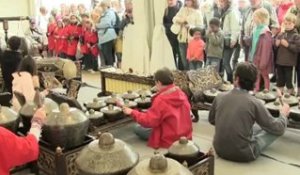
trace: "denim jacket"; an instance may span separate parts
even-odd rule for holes
[[[106,43],[117,38],[117,35],[114,29],[114,26],[116,22],[116,17],[115,12],[111,9],[109,9],[105,11],[101,17],[99,22],[96,26],[97,31],[99,40],[98,44],[100,45],[104,43]]]

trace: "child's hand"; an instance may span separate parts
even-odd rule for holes
[[[276,39],[275,44],[278,48],[279,44],[280,46],[281,40]]]
[[[289,42],[288,44],[287,40],[283,39],[281,41],[281,45],[285,46],[283,47],[288,47],[289,46]]]
[[[132,109],[127,107],[123,107],[123,113],[127,115],[131,115],[131,114],[133,110]]]

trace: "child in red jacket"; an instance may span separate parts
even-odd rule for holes
[[[55,56],[58,57],[65,58],[64,49],[65,45],[67,45],[67,38],[66,31],[64,27],[64,23],[63,23],[62,19],[57,19],[57,26],[54,32],[55,44]]]
[[[82,41],[81,46],[81,53],[84,55],[83,60],[83,64],[85,65],[85,69],[91,71],[95,71],[98,69],[97,58],[98,60],[98,55],[99,53],[97,44],[98,42],[98,37],[97,33],[93,27],[93,22],[90,20],[86,20],[84,24],[84,28]]]
[[[75,61],[76,61],[77,46],[78,46],[79,38],[81,34],[82,27],[78,25],[78,17],[74,14],[73,13],[70,17],[70,25],[67,26],[66,29],[68,44],[67,53],[67,57],[72,60]]]
[[[164,68],[159,70],[154,74],[154,78],[158,92],[152,99],[152,105],[147,112],[140,112],[123,106],[123,112],[127,115],[131,115],[136,122],[143,127],[138,126],[136,129],[136,134],[142,138],[149,137],[148,142],[148,146],[156,149],[159,148],[169,148],[173,142],[177,141],[180,137],[184,136],[188,138],[188,139],[192,139],[192,123],[191,119],[190,114],[191,107],[186,95],[181,89],[173,84],[174,80],[172,72],[168,68]]]
[[[9,171],[16,166],[19,166],[37,159],[39,154],[39,146],[38,142],[41,134],[41,129],[46,116],[44,109],[41,108],[37,110],[33,117],[31,124],[31,129],[26,137],[18,137],[13,133],[6,129],[0,126],[0,158],[1,156],[0,163],[0,175],[10,175]]]
[[[48,54],[51,56],[53,56],[54,51],[55,47],[55,43],[54,32],[56,28],[56,22],[54,18],[52,17],[50,17],[47,31],[48,45]]]
[[[194,28],[190,30],[190,35],[193,36],[193,39],[189,42],[187,50],[187,59],[189,63],[189,69],[191,70],[195,70],[201,68],[203,64],[204,58],[204,52],[205,44],[201,37],[202,29],[200,28]]]

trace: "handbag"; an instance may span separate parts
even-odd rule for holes
[[[226,48],[230,48],[231,46],[231,34],[227,34],[226,36],[225,34],[224,41],[224,47]]]
[[[174,23],[173,25],[172,23],[171,29],[170,27],[171,32],[177,35],[180,33],[181,29],[181,25],[177,24],[178,23]]]

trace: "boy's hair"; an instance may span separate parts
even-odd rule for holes
[[[255,10],[253,14],[253,17],[256,16],[259,18],[262,23],[262,24],[269,25],[270,19],[270,15],[267,9],[263,8],[258,8],[260,9]]]
[[[89,18],[90,17],[88,13],[84,13],[79,16],[82,18]]]
[[[295,24],[297,20],[297,16],[291,13],[287,13],[284,18],[285,21],[291,22]]]
[[[162,85],[169,85],[173,84],[174,80],[174,78],[172,72],[167,68],[163,68],[161,69],[160,69],[154,73],[154,80],[157,81],[161,82]]]
[[[239,77],[239,84],[240,88],[244,89],[245,90],[249,91],[253,90],[257,79],[257,75],[258,73],[257,69],[255,65],[251,63],[243,62],[245,63],[239,63],[236,69],[234,74],[235,78]]]
[[[190,28],[189,33],[192,37],[193,36],[195,32],[200,32],[202,37],[203,35],[204,37],[205,31],[205,30],[199,27],[196,27],[191,29]]]
[[[219,19],[214,17],[215,18],[213,18],[209,21],[209,25],[213,25],[219,27],[220,27],[220,20]]]
[[[14,36],[10,37],[8,41],[8,45],[11,50],[16,51],[20,48],[21,42],[21,38],[17,36]]]

